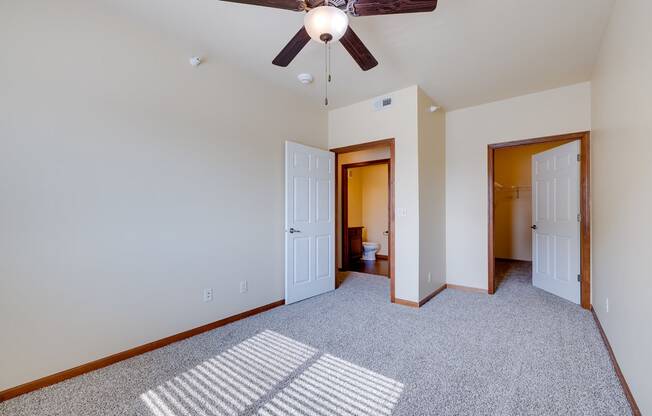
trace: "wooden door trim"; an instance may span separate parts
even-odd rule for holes
[[[581,293],[581,306],[588,310],[591,306],[591,263],[590,188],[590,131],[574,133],[498,143],[488,145],[488,272],[488,294],[494,294],[496,289],[495,282],[494,225],[494,158],[496,149],[523,146],[542,143],[559,142],[579,140],[581,149],[580,174],[580,247]]]
[[[389,209],[389,241],[388,254],[389,268],[390,290],[390,302],[395,303],[395,235],[395,138],[390,138],[355,145],[330,149],[335,155],[335,168],[339,167],[339,155],[341,154],[381,147],[389,147],[390,153],[390,159],[381,159],[389,164],[389,191],[388,195]],[[343,195],[336,193],[336,207],[342,204],[342,263],[344,267],[344,221],[345,211],[343,207],[344,200]],[[336,173],[335,183],[336,191],[338,186],[338,176]],[[344,175],[342,175],[343,184],[345,179],[349,179]],[[344,190],[344,186],[342,187],[342,193]]]
[[[385,139],[368,142],[347,146],[335,148],[331,148],[330,151],[336,154],[347,153],[353,152],[386,146],[393,147],[395,144],[395,138],[388,138],[390,139]]]

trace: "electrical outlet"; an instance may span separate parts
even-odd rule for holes
[[[606,308],[606,312],[609,313],[609,298],[606,298],[605,304]]]
[[[248,285],[246,280],[240,282],[240,293],[244,293],[247,292],[248,288]]]
[[[203,294],[203,298],[204,302],[209,302],[213,300],[213,292],[211,288],[205,288]]]
[[[430,283],[432,282],[432,277],[430,271],[427,276],[427,280],[429,284]]]

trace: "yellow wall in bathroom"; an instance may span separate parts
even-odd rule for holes
[[[363,168],[348,169],[348,227],[354,227],[363,226],[362,215],[362,170]]]
[[[388,165],[384,164],[350,169],[348,181],[348,221],[349,227],[358,226],[363,226],[363,240],[371,242],[380,243],[381,247],[377,254],[388,255],[388,238],[384,233],[388,228]]]

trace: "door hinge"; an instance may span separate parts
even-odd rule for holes
[[[581,155],[579,154],[577,154],[577,161],[580,162],[581,160]]]
[[[581,214],[577,214],[577,221],[580,222],[581,222]]]
[[[580,282],[581,282],[581,276],[579,273],[577,276],[577,281]]]

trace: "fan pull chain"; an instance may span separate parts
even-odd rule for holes
[[[326,78],[325,87],[325,106],[328,106],[329,103],[328,98],[328,86],[331,81],[330,57],[330,44],[327,42],[325,42],[325,80]]]
[[[331,75],[332,73],[332,60],[331,45],[332,44],[328,43],[328,83],[330,83],[332,79]]]

